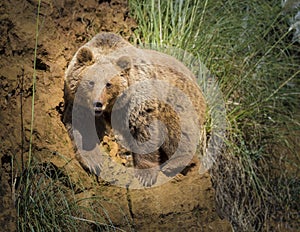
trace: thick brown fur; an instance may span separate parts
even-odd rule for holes
[[[174,158],[173,154],[177,151],[183,135],[190,141],[194,141],[195,133],[190,133],[190,127],[182,128],[182,122],[198,124],[197,130],[201,130],[205,117],[206,106],[205,101],[194,76],[183,64],[172,57],[155,51],[135,48],[119,36],[111,33],[100,33],[76,53],[69,66],[65,78],[65,105],[64,122],[68,128],[72,128],[72,110],[76,96],[76,105],[82,106],[88,112],[96,112],[96,122],[102,122],[97,126],[99,140],[109,122],[103,115],[111,115],[118,98],[129,93],[130,88],[144,81],[161,81],[168,84],[163,90],[168,93],[167,98],[159,99],[160,92],[152,98],[149,98],[146,92],[158,91],[156,87],[151,85],[152,82],[145,82],[148,86],[143,86],[132,94],[125,102],[130,112],[129,119],[129,130],[134,139],[142,144],[156,137],[164,135],[164,142],[155,150],[141,154],[133,152],[133,159],[137,177],[143,185],[150,186],[156,182],[158,170],[162,170],[164,174],[171,176],[182,170],[193,155],[188,143],[181,146],[182,154]],[[98,175],[101,170],[101,160],[96,153],[86,153],[81,151],[76,155],[83,166]],[[184,108],[185,101],[182,100],[179,93],[183,93],[190,101],[197,118],[188,111],[184,117],[180,117],[173,106],[176,105],[177,109]],[[151,137],[150,130],[151,124],[158,119],[164,126],[155,126]],[[88,137],[84,140],[94,140],[94,136]],[[164,163],[173,159],[174,162]],[[80,129],[74,128],[81,133]]]

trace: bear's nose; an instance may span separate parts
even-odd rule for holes
[[[101,102],[97,101],[95,102],[94,103],[94,107],[101,108],[102,108],[103,104]]]

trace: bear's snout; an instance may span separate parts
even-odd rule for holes
[[[103,104],[99,101],[95,101],[93,104],[95,115],[96,116],[101,116],[103,112],[103,108],[102,110]]]

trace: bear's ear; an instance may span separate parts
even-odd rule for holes
[[[92,52],[89,48],[85,47],[82,47],[78,52],[76,57],[77,59],[77,64],[81,66],[84,65],[89,65],[94,62],[94,57]]]
[[[130,57],[126,56],[124,56],[120,57],[116,62],[116,66],[117,65],[119,69],[126,71],[130,70],[131,68],[132,62]]]

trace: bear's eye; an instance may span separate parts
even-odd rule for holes
[[[111,83],[107,82],[106,84],[106,88],[109,88],[113,85]]]
[[[88,83],[90,87],[92,87],[96,84],[95,83],[94,81],[89,81],[89,83]]]

